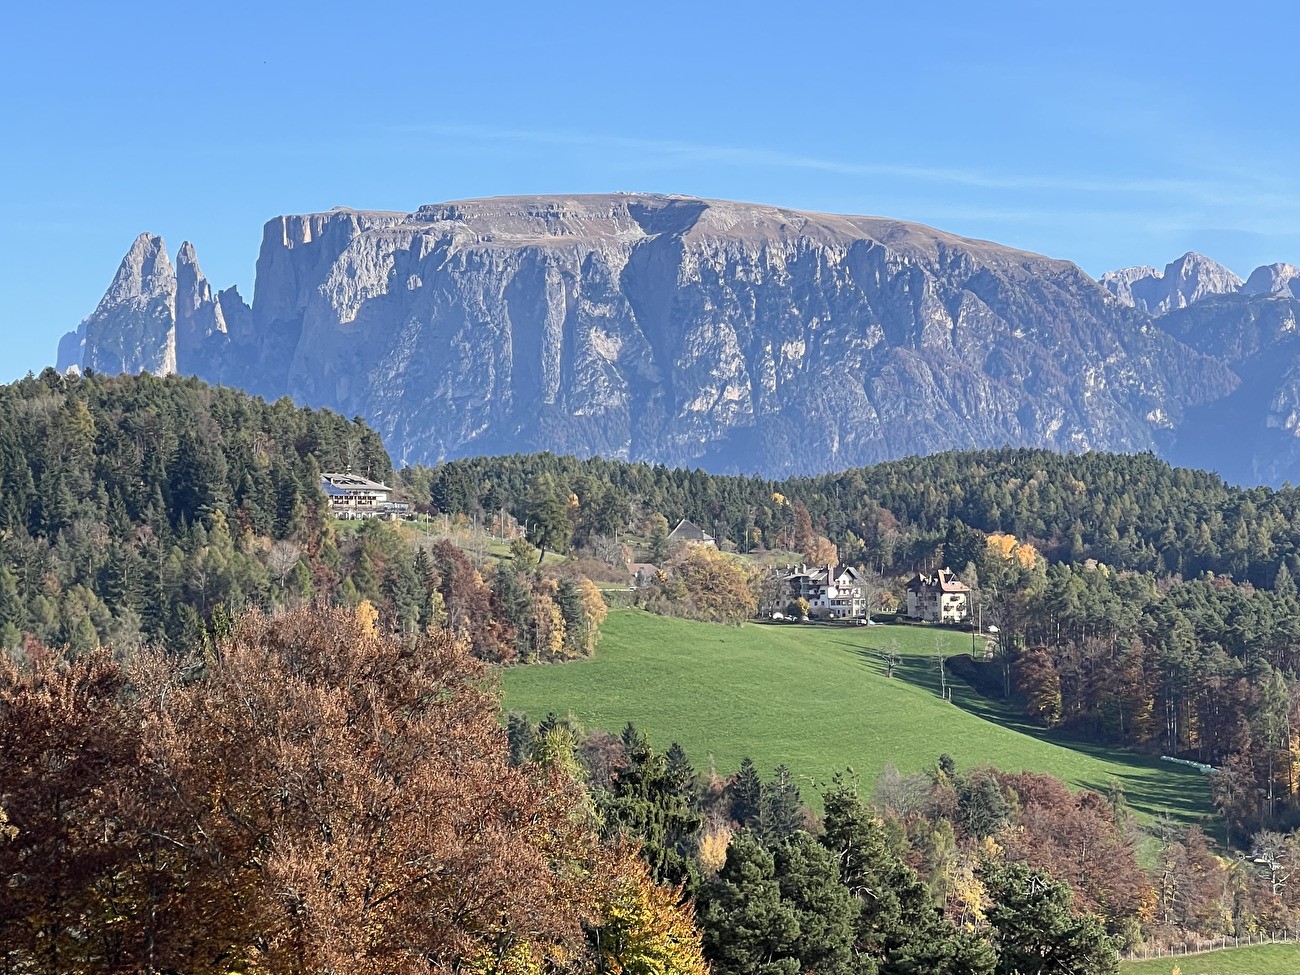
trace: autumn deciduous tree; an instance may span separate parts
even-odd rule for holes
[[[1074,893],[1074,900],[1080,910],[1095,912],[1108,922],[1114,932],[1125,918],[1149,919],[1155,906],[1155,893],[1138,863],[1130,842],[1116,829],[1111,808],[1103,795],[1087,790],[1072,794],[1065,784],[1051,776],[1033,773],[1008,774],[996,773],[999,780],[1014,792],[1021,807],[1019,829],[1003,834],[1006,857],[1048,872],[1056,880],[1068,882]]]
[[[74,658],[30,643],[23,659],[0,655],[0,802],[17,834],[0,836],[0,970],[25,973],[116,972],[400,973],[455,969],[491,973],[589,969],[593,961],[584,932],[606,929],[621,947],[602,962],[609,971],[702,974],[693,923],[672,892],[647,885],[645,869],[624,851],[602,847],[583,787],[558,767],[510,763],[494,685],[464,638],[443,631],[416,637],[377,631],[368,613],[305,607],[274,617],[246,615],[193,658],[142,651],[125,674],[106,650]]]
[[[595,950],[597,971],[614,975],[707,975],[708,969],[704,961],[691,907],[681,903],[681,889],[655,885],[634,849],[619,850],[617,873],[601,906],[599,920],[590,933]]]
[[[1025,710],[1032,717],[1047,727],[1054,727],[1060,720],[1062,706],[1061,683],[1059,674],[1049,655],[1041,649],[1019,651],[1013,665],[1013,679],[1017,688],[1025,699]]]
[[[446,632],[413,640],[373,634],[350,613],[317,609],[243,620],[222,644],[204,681],[188,682],[172,668],[161,680],[146,662],[140,674],[146,750],[160,769],[159,816],[183,843],[201,853],[205,836],[248,836],[259,867],[247,878],[249,899],[258,900],[261,930],[251,953],[259,965],[298,971],[401,972],[483,955],[502,956],[522,942],[542,953],[548,944],[577,942],[580,922],[592,916],[592,885],[582,882],[599,855],[590,833],[581,826],[580,799],[572,784],[509,766],[506,741],[496,720],[498,701],[464,643]]]
[[[744,570],[732,557],[705,546],[695,546],[679,550],[669,563],[666,576],[647,587],[645,598],[646,606],[658,612],[716,622],[738,623],[754,614],[757,609],[756,580],[751,586],[751,580]]]
[[[73,971],[87,959],[106,968],[122,963],[120,938],[112,935],[87,940],[84,928],[116,915],[115,891],[102,882],[119,856],[118,830],[105,814],[103,795],[115,775],[136,765],[137,742],[134,730],[121,721],[120,706],[125,679],[109,653],[101,649],[71,660],[31,640],[25,646],[21,665],[14,657],[0,653],[0,805],[8,815],[7,842],[0,839],[0,877],[4,878],[0,907],[0,970],[11,972],[31,967],[48,972]]]
[[[508,625],[499,621],[500,614],[494,611],[493,593],[461,549],[445,539],[434,545],[431,552],[433,564],[439,576],[439,588],[446,614],[446,626],[454,632],[468,635],[474,655],[485,660],[508,662],[515,654]]]

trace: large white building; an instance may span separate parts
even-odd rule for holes
[[[836,619],[862,618],[867,614],[867,596],[860,571],[850,566],[823,566],[811,568],[801,565],[796,569],[790,570],[784,577],[791,601],[802,598],[808,601],[810,618]]]
[[[941,568],[933,576],[919,573],[907,584],[907,617],[935,622],[961,622],[969,618],[969,588],[963,583],[947,568]]]
[[[328,498],[334,517],[342,519],[358,519],[380,517],[395,519],[406,515],[410,508],[408,504],[391,500],[393,489],[386,485],[352,473],[321,473],[322,489]]]

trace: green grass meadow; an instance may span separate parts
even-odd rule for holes
[[[1176,970],[1182,975],[1289,975],[1300,972],[1300,944],[1267,944],[1214,951],[1199,955],[1120,963],[1121,975],[1169,975]]]
[[[905,774],[933,764],[941,753],[949,753],[962,768],[986,763],[1003,769],[1051,772],[1075,786],[1105,791],[1112,777],[1121,781],[1133,809],[1144,815],[1163,813],[1191,822],[1210,812],[1208,782],[1200,773],[1154,759],[1078,743],[1031,726],[1000,704],[981,697],[965,683],[949,677],[952,702],[942,700],[935,654],[970,651],[971,637],[951,630],[910,626],[840,627],[747,624],[740,628],[663,618],[636,609],[611,611],[594,658],[570,663],[510,668],[502,674],[506,708],[539,719],[549,711],[573,715],[586,727],[618,733],[629,720],[649,735],[658,750],[680,740],[698,769],[730,774],[748,754],[765,776],[783,762],[798,776],[806,799],[820,806],[816,792],[836,772],[851,766],[868,787],[886,762],[892,762]],[[889,679],[878,651],[895,641],[903,660]]]

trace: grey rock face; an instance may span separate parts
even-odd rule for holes
[[[1103,274],[1099,282],[1124,303],[1156,315],[1190,305],[1208,295],[1234,293],[1242,287],[1243,281],[1228,269],[1201,254],[1189,252],[1165,267],[1163,272],[1147,266],[1127,268]]]
[[[173,369],[366,418],[382,433],[396,461],[426,461],[478,453],[544,449],[774,474],[824,470],[942,449],[1009,444],[1075,449],[1148,450],[1169,442],[1188,408],[1229,394],[1238,380],[1227,367],[1151,326],[1149,316],[1118,303],[1074,265],[912,224],[672,196],[608,195],[472,200],[426,206],[411,214],[346,210],[278,218],[265,226],[251,311],[232,291],[215,298],[178,266]],[[129,364],[167,360],[165,333],[132,344]],[[87,360],[117,348],[101,328],[87,335]]]
[[[56,370],[61,373],[66,373],[70,370],[80,371],[84,354],[85,336],[85,321],[77,329],[66,333],[60,338],[56,358]]]
[[[83,321],[77,331],[67,333],[59,343],[58,367],[61,372],[73,366],[111,374],[147,371],[161,375],[177,372],[206,372],[210,353],[218,352],[228,332],[222,303],[213,297],[210,286],[199,267],[193,246],[187,241],[183,243],[173,269],[162,237],[141,233],[124,258],[113,281],[95,311]]]
[[[1300,267],[1284,263],[1276,263],[1255,268],[1240,291],[1249,294],[1280,294],[1300,299]]]
[[[1300,481],[1300,302],[1288,293],[1243,293],[1213,296],[1155,320],[1156,325],[1229,366],[1242,381],[1232,394],[1214,404],[1191,409],[1167,456],[1178,463],[1218,470],[1229,478],[1249,483],[1279,483],[1285,480]]]
[[[214,336],[226,334],[227,328],[221,305],[213,297],[210,286],[199,268],[193,246],[186,240],[178,253],[176,269],[175,336],[177,363],[191,364],[207,341]]]
[[[1151,266],[1134,266],[1104,273],[1099,279],[1099,283],[1113,294],[1123,303],[1131,307],[1137,306],[1133,293],[1133,285],[1140,282],[1159,281],[1163,276],[1163,272]]]
[[[82,365],[86,368],[109,374],[134,373],[144,370],[157,374],[176,372],[175,327],[176,277],[161,237],[142,232],[125,256],[112,283],[96,309],[84,322],[85,340]]]

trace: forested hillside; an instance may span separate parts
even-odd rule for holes
[[[388,625],[407,632],[441,624],[469,633],[476,655],[494,661],[590,653],[604,609],[592,586],[577,576],[524,572],[528,548],[492,567],[443,539],[420,545],[386,521],[339,527],[330,516],[320,485],[320,471],[350,469],[378,480],[392,479],[390,460],[377,434],[362,422],[295,406],[285,398],[272,404],[239,391],[175,377],[62,377],[49,369],[39,377],[0,388],[0,644],[14,647],[25,635],[82,652],[102,643],[125,651],[155,641],[181,651],[200,641],[213,617],[229,618],[252,606],[269,611],[322,599],[351,607],[367,600]]]
[[[576,531],[582,536],[616,532],[630,513],[633,524],[655,511],[672,521],[685,516],[742,551],[791,545],[799,506],[807,507],[815,530],[828,536],[844,559],[902,571],[930,559],[956,520],[986,533],[1006,532],[1030,541],[1052,561],[1098,560],[1117,568],[1193,577],[1206,571],[1269,586],[1284,562],[1294,571],[1300,547],[1300,490],[1231,487],[1210,472],[1173,468],[1149,454],[1059,454],[1044,450],[1006,449],[915,457],[818,477],[781,480],[711,475],[701,471],[541,454],[458,460],[430,468],[407,468],[401,475],[414,493],[444,511],[469,512],[507,507],[520,517],[539,516],[552,495],[577,499]]]
[[[217,607],[275,606],[329,584],[328,567],[339,562],[319,487],[319,470],[352,466],[380,479],[391,475],[390,461],[376,433],[327,411],[301,410],[285,399],[271,405],[242,393],[189,380],[135,377],[68,379],[50,372],[0,389],[0,633],[10,646],[25,632],[49,642],[86,649],[101,641],[124,647],[162,638],[179,644],[196,637],[203,619]]]

